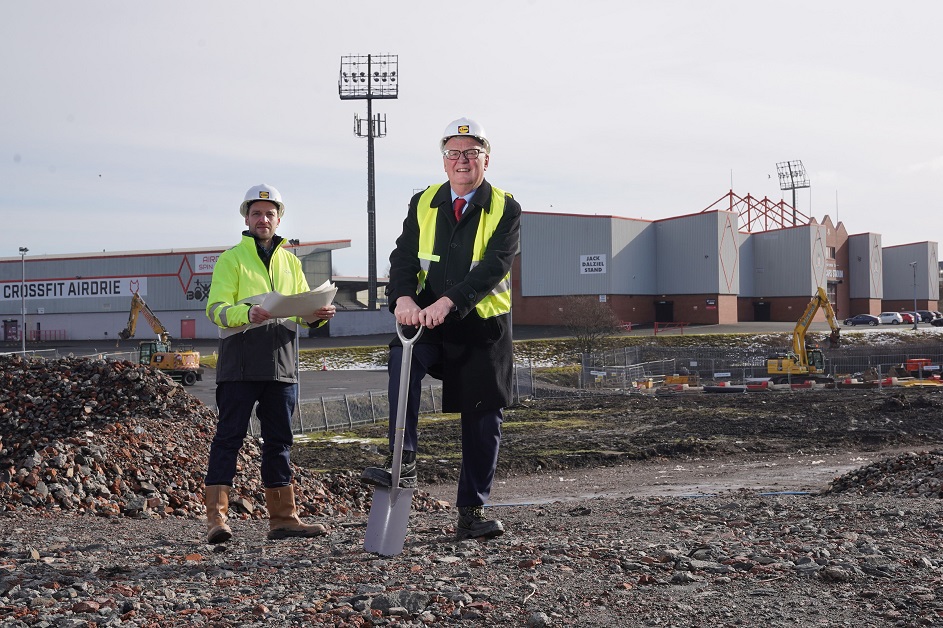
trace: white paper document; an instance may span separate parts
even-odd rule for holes
[[[310,317],[318,310],[332,303],[338,288],[330,281],[325,281],[322,285],[307,292],[287,296],[275,291],[251,299],[273,316],[278,318],[297,317]]]

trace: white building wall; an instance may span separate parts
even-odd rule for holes
[[[608,294],[612,292],[610,284],[613,276],[612,267],[612,231],[613,219],[607,216],[601,217],[526,213],[522,214],[521,235],[521,283],[523,296],[542,296]],[[596,266],[591,268],[602,268],[602,272],[586,272],[590,267],[584,266],[584,259],[589,256],[599,256],[604,266]]]
[[[849,298],[854,299],[879,299],[884,298],[883,289],[883,257],[880,234],[872,233],[849,235],[848,241],[849,253],[848,272],[850,276],[849,285]]]
[[[929,241],[883,248],[884,298],[890,300],[910,299],[915,297],[920,300],[939,300],[939,272],[938,243]]]
[[[737,294],[740,269],[736,213],[723,211],[694,214],[656,222],[657,275],[658,281],[657,292],[664,294]]]
[[[754,297],[758,296],[755,286],[756,282],[756,265],[753,247],[754,241],[754,234],[748,233],[739,233],[738,236],[739,245],[738,250],[738,261],[739,297]]]
[[[656,226],[648,221],[620,219],[612,220],[612,267],[610,279],[611,294],[628,295],[648,295],[657,293],[656,273],[652,270],[656,256]]]
[[[826,272],[826,227],[818,224],[796,227],[752,234],[753,252],[754,296],[766,297],[781,296],[807,296],[813,294],[819,286],[825,287],[827,283]]]

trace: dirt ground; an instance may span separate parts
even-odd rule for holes
[[[525,503],[596,496],[639,495],[699,495],[739,489],[816,492],[842,473],[903,451],[932,449],[943,441],[943,424],[939,422],[943,388],[901,388],[878,390],[767,391],[742,394],[692,394],[609,396],[534,401],[507,409],[493,499],[495,503]],[[452,500],[459,469],[459,425],[454,415],[421,417],[418,473],[421,485],[434,496]],[[380,462],[385,427],[372,426],[354,430],[343,439],[321,440],[297,446],[292,459],[301,466],[327,470],[357,470]]]
[[[0,483],[7,496],[0,522],[0,624],[7,626],[379,626],[383,625],[544,626],[938,626],[943,618],[943,463],[942,388],[760,392],[733,394],[639,394],[532,401],[507,409],[491,512],[505,523],[505,534],[489,541],[456,540],[454,498],[459,462],[458,419],[450,414],[421,417],[420,488],[413,497],[403,552],[389,558],[365,550],[371,494],[356,480],[361,468],[382,462],[386,428],[380,425],[297,444],[293,454],[302,517],[326,524],[329,534],[313,539],[269,540],[258,471],[258,442],[248,442],[230,512],[234,538],[226,544],[207,546],[199,501],[214,413],[169,383],[123,366],[129,385],[105,387],[69,363],[67,375],[21,377],[28,394],[7,377],[14,400],[1,450],[22,452]],[[72,485],[95,515],[59,508]],[[66,376],[73,396],[61,408],[55,395]],[[104,407],[121,409],[119,415],[100,413],[88,421],[92,400]],[[69,470],[79,469],[75,485],[60,479]],[[849,490],[821,493],[833,481]],[[930,452],[924,456],[892,456],[899,451]]]

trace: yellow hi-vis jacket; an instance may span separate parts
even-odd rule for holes
[[[270,380],[292,383],[297,382],[294,341],[301,319],[275,318],[261,324],[249,324],[248,313],[251,305],[259,303],[266,293],[274,290],[286,295],[302,293],[309,289],[301,264],[297,257],[281,247],[287,242],[279,236],[275,236],[275,246],[268,267],[258,255],[255,239],[245,231],[240,243],[221,254],[214,267],[206,312],[208,318],[220,328],[220,339],[216,373],[216,382],[243,381],[266,381]]]
[[[441,185],[432,185],[424,191],[419,200],[417,207],[417,218],[420,232],[418,257],[420,261],[417,294],[422,291],[432,263],[440,262],[440,257],[434,253],[437,210],[430,203]],[[488,243],[503,217],[507,198],[510,194],[492,185],[491,211],[481,213],[473,247],[470,270],[476,267],[484,257]],[[491,291],[476,304],[475,309],[480,318],[488,318],[508,313],[511,306],[511,281],[509,272]]]

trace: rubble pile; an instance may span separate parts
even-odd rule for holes
[[[943,450],[937,449],[932,451],[915,453],[911,452],[880,460],[845,474],[832,481],[822,493],[852,493],[860,495],[868,495],[877,494],[900,497],[943,498]]]
[[[53,360],[29,359],[16,355],[0,356],[0,511],[35,511],[134,517],[167,516],[194,518],[204,515],[202,489],[210,443],[215,432],[216,414],[166,375],[141,364],[72,357]],[[324,517],[368,511],[370,500],[353,471],[321,474],[295,466],[296,498],[302,516]],[[260,447],[255,439],[248,438],[241,452],[230,505],[230,517],[265,518],[264,489],[259,478]],[[428,510],[442,507],[437,501],[417,493],[413,507]]]

